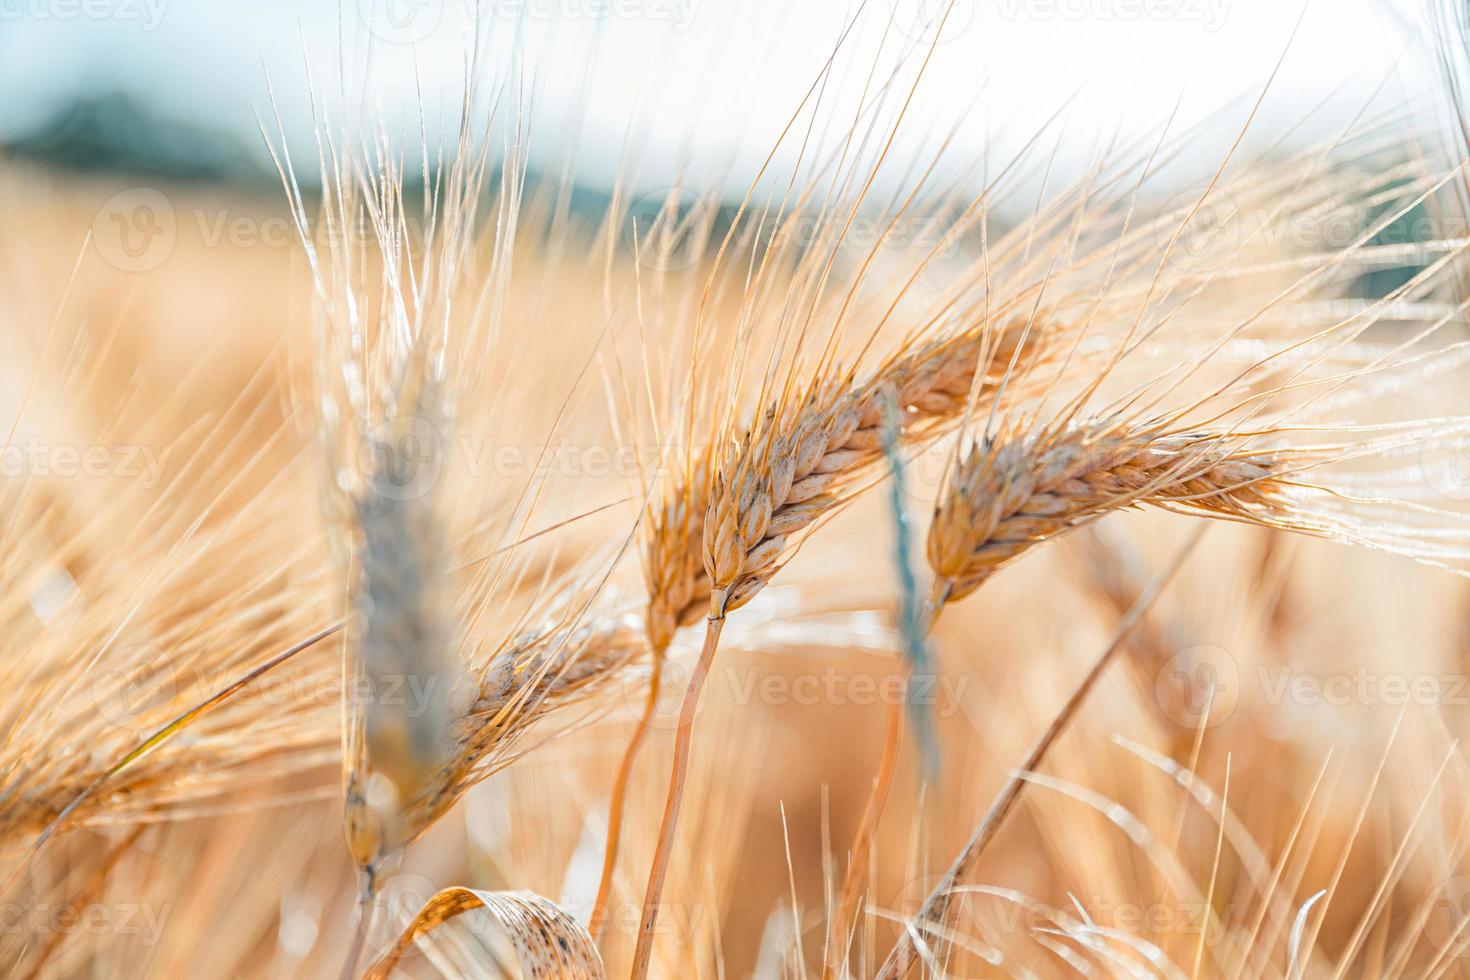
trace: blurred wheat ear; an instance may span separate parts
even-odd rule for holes
[[[393,493],[393,468],[403,464],[398,442],[413,438],[407,420],[443,421],[433,380],[408,374],[399,388],[406,403],[385,424],[386,432],[376,440],[367,485],[355,499],[354,514],[360,549],[355,621],[350,636],[357,675],[365,681],[364,697],[354,699],[350,716],[346,811],[349,845],[359,866],[371,873],[383,856],[397,852],[422,830],[411,806],[434,792],[451,755],[452,694],[459,685],[459,662],[452,649],[454,630],[449,617],[444,532],[434,512],[433,496],[404,496]],[[411,372],[423,372],[426,359],[419,355],[409,365]]]
[[[456,887],[443,890],[431,897],[385,953],[363,973],[364,980],[387,980],[415,942],[446,976],[523,978],[527,980],[601,980],[605,975],[601,959],[587,929],[553,903],[530,892],[488,892]],[[451,937],[451,925],[463,926],[463,934]]]

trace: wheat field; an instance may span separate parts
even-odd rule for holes
[[[755,177],[640,189],[633,133],[618,184],[595,196],[541,158],[536,98],[519,65],[468,47],[458,103],[403,125],[313,77],[291,80],[320,113],[303,143],[269,103],[258,107],[268,182],[169,181],[16,158],[0,165],[0,637],[0,968],[16,977],[1445,977],[1470,967],[1470,606],[1470,366],[1470,157],[1460,104],[1464,51],[1444,44],[1435,105],[1369,100],[1331,137],[1298,142],[1266,112],[1269,77],[1250,91],[1199,181],[1180,194],[1167,175],[1204,135],[1190,126],[1091,147],[1076,179],[1051,172],[1071,124],[1052,120],[1006,162],[959,159],[928,137],[972,124],[924,109],[926,42],[900,36],[854,65],[840,36],[824,69],[791,98],[786,126],[747,134],[766,153]],[[867,79],[850,115],[823,100],[844,69]]]

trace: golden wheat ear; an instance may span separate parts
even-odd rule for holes
[[[958,463],[937,505],[928,540],[928,555],[935,577],[934,593],[940,602],[957,601],[974,591],[999,569],[1035,545],[1116,510],[1151,504],[1279,526],[1288,523],[1297,512],[1287,504],[1289,459],[1271,452],[1236,448],[1241,437],[1232,431],[1160,433],[1150,426],[1121,427],[1101,422],[1077,426],[1054,436],[1007,435],[973,448]]]
[[[602,980],[605,974],[600,956],[586,928],[552,902],[530,892],[489,892],[457,887],[439,891],[421,908],[386,953],[363,973],[364,980],[387,980],[407,951],[417,943],[447,976],[478,977],[502,976],[538,980]]]

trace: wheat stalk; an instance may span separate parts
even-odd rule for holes
[[[789,549],[787,541],[844,502],[842,494],[882,457],[885,396],[911,411],[909,434],[930,433],[945,423],[958,421],[977,393],[997,394],[1025,351],[1031,366],[1039,363],[1048,347],[1040,334],[1030,350],[1034,320],[1017,318],[998,331],[985,325],[893,357],[866,383],[849,388],[841,382],[817,382],[793,414],[779,401],[712,466],[701,461],[690,469],[697,475],[709,474],[707,485],[678,484],[661,514],[651,521],[649,630],[657,661],[676,629],[707,611],[706,637],[682,703],[668,798],[648,882],[632,975],[642,977],[650,960],[661,891],[679,815],[684,770],[690,753],[694,713],[728,612],[747,604],[766,584]],[[602,877],[606,889],[616,846],[611,837]],[[637,734],[620,772],[626,770],[641,734]],[[700,564],[692,562],[690,545],[700,545]]]

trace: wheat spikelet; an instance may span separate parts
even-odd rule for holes
[[[1037,543],[1118,509],[1151,503],[1271,524],[1287,521],[1291,511],[1280,509],[1288,490],[1289,457],[1266,450],[1239,448],[1241,435],[1228,431],[1163,433],[1150,426],[1119,426],[1105,422],[1075,425],[1056,433],[998,439],[975,446],[961,459],[936,508],[926,547],[940,601],[956,601],[970,594],[999,569]]]
[[[449,784],[455,796],[514,759],[511,748],[522,734],[553,712],[591,696],[600,685],[610,682],[627,665],[646,650],[641,623],[632,617],[610,617],[574,627],[557,627],[521,639],[490,659],[482,669],[473,699],[458,726],[456,755]]]
[[[384,855],[395,853],[420,831],[415,822],[404,822],[403,804],[429,792],[444,761],[448,727],[457,710],[451,699],[459,662],[452,651],[453,623],[447,608],[444,533],[431,497],[393,494],[390,469],[397,461],[392,449],[375,453],[367,488],[352,498],[359,559],[353,628],[348,632],[354,666],[366,683],[365,704],[354,704],[349,740],[346,819],[349,847],[360,868],[373,869]],[[406,401],[383,425],[388,443],[411,437],[403,420],[441,417],[435,383],[424,377],[422,354],[410,361],[400,397]]]

